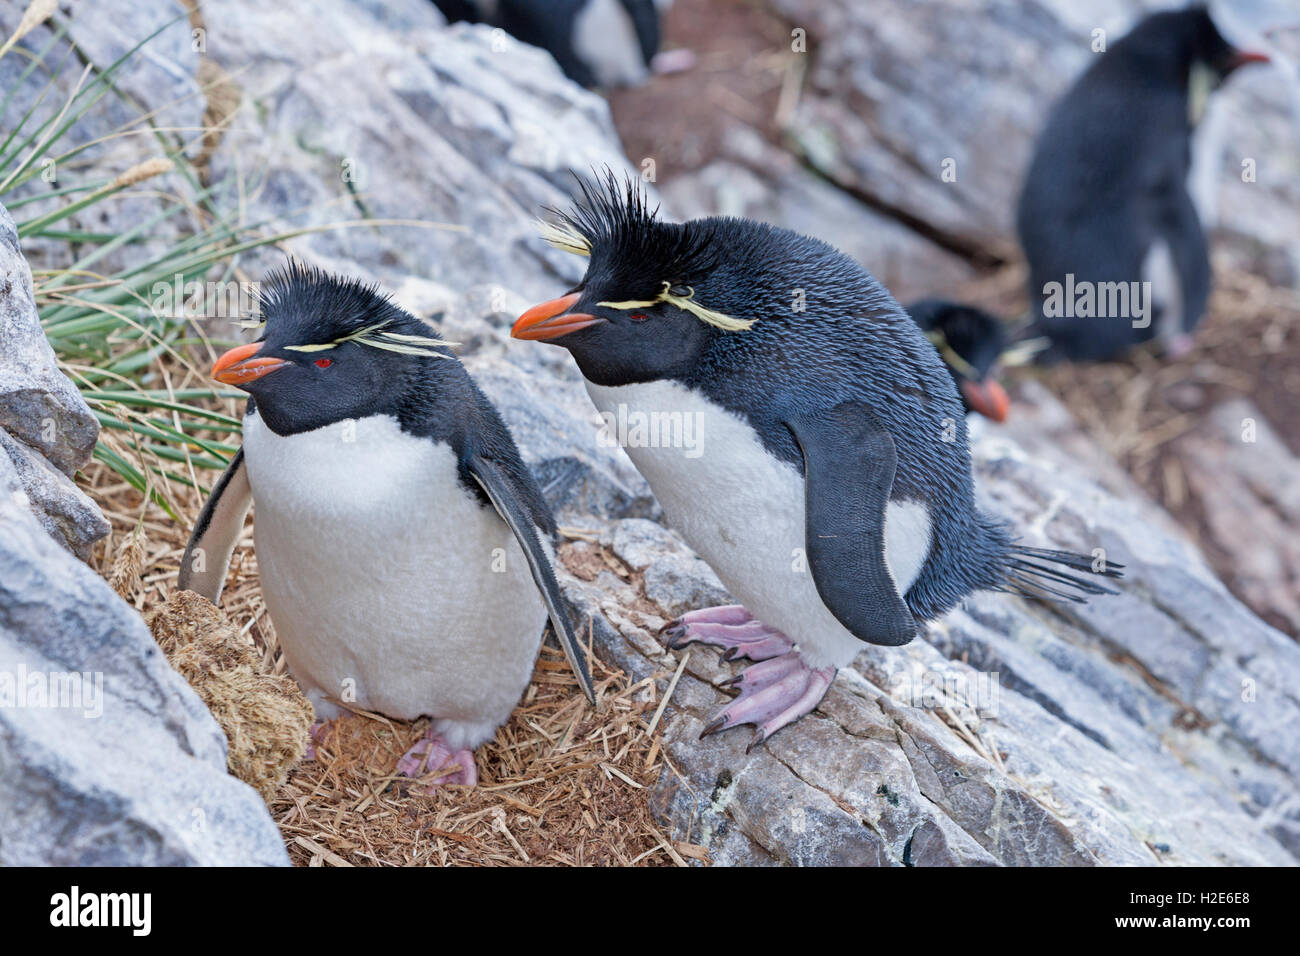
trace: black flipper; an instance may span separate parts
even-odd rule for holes
[[[1164,216],[1164,231],[1178,276],[1181,310],[1179,333],[1190,334],[1205,315],[1210,292],[1212,274],[1206,237],[1193,201],[1185,186],[1180,182],[1172,186],[1173,198]]]
[[[910,642],[918,628],[885,562],[884,544],[885,513],[896,469],[896,451],[892,437],[864,402],[846,402],[833,408],[795,415],[786,422],[802,450],[805,470],[805,544],[815,585],[828,610],[856,637],[868,643],[896,646]]]
[[[242,446],[217,482],[199,515],[183,556],[178,577],[178,587],[183,590],[193,590],[214,603],[219,601],[232,554],[242,529],[245,516],[252,502],[252,493],[248,478]]]
[[[533,578],[543,598],[559,642],[588,700],[595,704],[595,693],[582,648],[566,614],[559,586],[549,559],[543,548],[533,519],[519,501],[507,473],[489,459],[477,455],[469,458],[466,466],[489,498],[497,512],[510,527],[527,558]]]

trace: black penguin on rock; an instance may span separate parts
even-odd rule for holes
[[[1006,392],[994,377],[999,360],[1007,346],[1007,337],[1001,321],[989,313],[976,307],[941,299],[924,299],[905,306],[905,310],[935,347],[953,379],[966,412],[976,412],[995,421],[1005,421],[1011,403]]]
[[[519,41],[548,50],[568,77],[587,88],[637,85],[647,80],[660,45],[660,4],[653,0],[434,0],[448,21],[484,22],[504,30]]]
[[[1187,351],[1193,329],[1203,317],[1212,281],[1206,239],[1188,188],[1192,134],[1211,90],[1239,66],[1268,60],[1265,55],[1238,50],[1223,39],[1205,7],[1194,7],[1149,15],[1097,57],[1053,109],[1038,140],[1017,207],[1017,229],[1028,262],[1032,324],[1028,334],[1048,336],[1051,345],[1038,357],[1043,362],[1105,360],[1158,335],[1172,354]]]
[[[964,416],[952,380],[931,344],[880,284],[848,257],[817,239],[749,220],[710,217],[679,224],[659,221],[636,186],[609,175],[601,185],[583,187],[583,202],[545,229],[548,242],[589,259],[584,279],[567,295],[524,312],[511,331],[516,338],[551,341],[570,350],[601,413],[650,423],[659,440],[627,442],[626,451],[650,484],[670,521],[742,604],[690,612],[668,630],[673,647],[698,639],[759,662],[731,682],[741,692],[707,731],[753,722],[757,743],[812,709],[865,642],[897,646],[912,641],[921,623],[941,615],[974,590],[989,589],[1072,600],[1109,591],[1102,580],[1119,575],[1116,564],[1093,573],[1091,559],[1072,553],[1018,546],[1004,523],[976,509]],[[689,415],[697,442],[664,441],[662,422],[684,422]],[[791,310],[792,290],[803,289],[806,309]]]
[[[459,764],[443,782],[475,783],[474,749],[506,721],[529,681],[548,616],[588,698],[595,699],[579,643],[569,622],[552,567],[553,517],[501,418],[444,343],[424,324],[366,285],[292,264],[262,284],[264,331],[256,342],[225,352],[213,369],[214,378],[249,392],[240,449],[203,508],[181,564],[178,584],[217,602],[247,509],[255,502],[255,543],[262,593],[291,672],[310,698],[320,720],[341,713],[331,698],[401,719],[432,716],[429,732],[398,764],[404,774]]]

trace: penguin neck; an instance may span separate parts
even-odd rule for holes
[[[422,363],[410,370],[391,399],[391,414],[397,419],[403,430],[409,433],[450,443],[460,448],[472,423],[468,420],[478,406],[473,385],[466,370],[457,359],[432,364]]]
[[[719,333],[711,327],[706,327],[706,333],[691,348],[677,347],[678,343],[674,342],[658,347],[651,341],[640,355],[612,355],[575,348],[571,353],[582,374],[589,382],[604,387],[614,387],[666,380],[680,381],[688,378],[713,351],[713,344]]]

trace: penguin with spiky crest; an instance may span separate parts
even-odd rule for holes
[[[966,412],[975,412],[998,422],[1005,421],[1010,405],[1009,396],[995,377],[999,360],[1007,346],[1007,337],[1001,321],[989,313],[976,307],[941,299],[923,299],[905,306],[905,310],[935,347],[953,379]]]
[[[595,698],[582,650],[568,618],[552,566],[555,521],[502,419],[447,346],[430,328],[369,286],[292,262],[261,284],[262,334],[254,343],[232,349],[217,359],[213,377],[248,392],[242,445],[200,513],[182,561],[178,585],[218,602],[245,513],[255,503],[254,537],[262,592],[289,668],[323,720],[340,715],[336,700],[405,720],[431,716],[430,730],[398,763],[404,775],[441,770],[440,782],[472,784],[478,779],[473,750],[506,721],[529,681],[548,617],[589,701]]]
[[[730,683],[740,693],[704,732],[750,723],[758,727],[752,746],[812,710],[864,643],[897,646],[913,640],[921,623],[936,618],[974,590],[989,589],[1071,601],[1112,591],[1103,580],[1120,576],[1116,565],[1096,569],[1081,554],[1017,546],[1004,524],[976,509],[965,423],[955,388],[934,348],[882,286],[850,258],[816,239],[758,222],[721,216],[676,223],[661,221],[637,185],[607,172],[600,182],[585,184],[575,209],[553,213],[542,234],[552,245],[588,257],[584,278],[569,293],[524,312],[511,329],[515,338],[552,342],[570,351],[601,414],[648,422],[694,421],[695,441],[628,440],[624,449],[652,487],[669,521],[742,603],[690,612],[666,630],[671,647],[700,640],[756,662]]]
[[[1212,281],[1206,236],[1188,188],[1192,135],[1212,90],[1241,65],[1269,60],[1265,54],[1239,50],[1224,40],[1204,6],[1150,14],[1097,58],[1053,109],[1038,140],[1018,202],[1016,229],[1028,262],[1032,325],[1027,334],[1049,337],[1051,345],[1037,357],[1040,362],[1107,360],[1142,342],[1158,338],[1170,355],[1181,355],[1190,348],[1191,334],[1204,315]]]

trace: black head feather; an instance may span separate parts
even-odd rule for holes
[[[344,419],[382,413],[398,415],[408,404],[422,402],[424,392],[449,380],[436,367],[456,365],[448,345],[437,338],[434,330],[393,302],[374,285],[358,279],[331,275],[320,269],[292,260],[266,276],[258,290],[258,311],[262,326],[256,358],[280,360],[283,364],[269,373],[239,384],[253,397],[266,423],[280,435],[309,430]]]
[[[264,338],[281,345],[313,345],[336,341],[375,327],[392,332],[430,336],[429,327],[395,304],[377,285],[358,278],[332,275],[319,268],[291,259],[282,267],[269,273],[260,284],[257,300],[259,316],[266,324]]]
[[[904,308],[921,329],[927,333],[940,349],[941,356],[958,382],[965,378],[982,380],[991,374],[1007,344],[1007,337],[1002,322],[989,313],[976,307],[940,299],[924,299],[909,304]],[[943,346],[947,346],[960,362],[955,364]]]
[[[1194,61],[1205,64],[1225,76],[1242,64],[1237,57],[1239,51],[1222,36],[1206,6],[1195,4],[1182,9],[1155,12],[1140,20],[1114,47],[1123,49],[1126,55],[1140,56],[1154,69],[1161,63],[1181,79]]]
[[[568,210],[547,209],[553,219],[585,241],[589,251],[588,282],[619,290],[619,299],[654,299],[661,291],[665,282],[683,293],[713,269],[718,261],[711,231],[697,228],[695,223],[671,223],[658,219],[659,205],[652,205],[638,181],[627,174],[620,179],[609,167],[594,171],[591,180],[578,179],[580,196]]]

